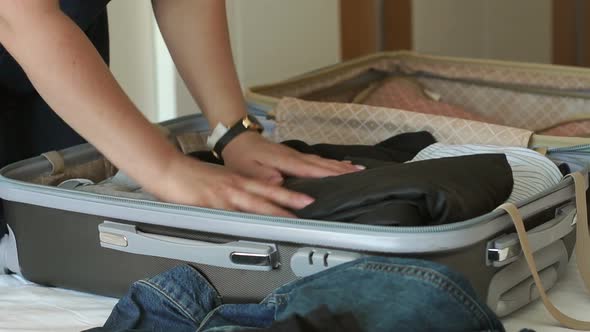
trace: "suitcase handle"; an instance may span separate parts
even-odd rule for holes
[[[279,266],[278,252],[274,244],[268,244],[244,241],[238,241],[226,243],[214,243],[141,232],[134,225],[106,221],[98,226],[100,243],[102,247],[135,254],[160,257],[207,265],[234,269],[258,271],[270,271]]]
[[[527,232],[529,239],[531,251],[534,253],[571,233],[576,222],[576,209],[574,204],[568,204],[557,209],[555,218],[541,225],[534,228]],[[495,267],[501,267],[509,264],[521,258],[522,256],[522,247],[517,233],[510,233],[501,236],[493,240],[488,243],[487,250],[487,265],[491,265]]]

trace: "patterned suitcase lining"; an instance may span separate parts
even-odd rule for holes
[[[323,143],[338,144],[374,144],[399,133],[425,130],[431,132],[438,141],[450,144],[482,144],[527,147],[533,133],[531,131],[475,121],[413,112],[388,108],[356,104],[317,102],[310,102],[295,98],[283,98],[275,109],[276,126],[271,139],[278,141],[293,139],[303,140],[309,144]]]
[[[306,78],[258,89],[254,92],[279,98],[286,97],[295,97],[307,100],[352,103],[354,96],[364,92],[361,87],[337,91],[333,87],[356,78],[372,71],[385,72],[392,76],[401,75],[414,77],[428,89],[440,94],[444,102],[461,107],[479,116],[491,119],[492,123],[531,130],[542,135],[573,136],[583,137],[590,135],[590,75],[576,72],[570,68],[550,66],[530,67],[518,67],[505,64],[477,62],[443,61],[411,56],[376,57],[357,64],[345,66],[328,74],[315,76],[311,74]],[[326,89],[335,90],[330,95],[318,93]],[[372,84],[368,83],[363,86],[367,89]],[[548,90],[553,93],[546,93],[541,90]]]

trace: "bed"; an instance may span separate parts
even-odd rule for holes
[[[79,331],[93,327],[102,325],[116,303],[116,299],[97,296],[60,289],[39,286],[26,281],[16,275],[0,275],[0,331],[54,331],[58,332],[65,331]]]
[[[15,275],[0,275],[0,331],[78,331],[102,325],[108,316],[112,308],[116,303],[116,299],[91,295],[62,289],[43,287],[29,282]],[[549,296],[559,308],[578,319],[588,319],[588,314],[590,307],[590,298],[577,272],[575,261],[573,259],[563,280],[549,292]],[[538,301],[503,319],[507,331],[519,331],[524,328],[545,332],[572,331],[559,326],[557,322],[547,314],[541,302]]]

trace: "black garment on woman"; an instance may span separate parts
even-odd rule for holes
[[[21,160],[52,150],[57,150],[84,143],[86,141],[63,121],[47,104],[37,92],[20,66],[0,43],[0,167]],[[61,10],[72,19],[85,33],[108,65],[109,62],[109,45],[108,20],[106,7],[110,0],[60,0]],[[0,238],[6,231],[3,216],[2,205],[0,200]]]

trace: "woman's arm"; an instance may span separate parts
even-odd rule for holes
[[[95,146],[107,157],[149,191],[166,201],[232,210],[238,210],[268,214],[289,215],[282,207],[301,208],[311,201],[308,197],[234,175],[223,169],[215,168],[193,160],[180,154],[139,111],[121,89],[94,47],[82,31],[60,10],[58,0],[0,0],[0,42],[20,64],[41,96],[68,124]]]
[[[226,15],[225,0],[152,0],[156,18],[170,52],[181,75],[191,93],[207,117],[212,128],[220,122],[226,126],[230,126],[246,115],[246,108],[234,66],[230,46]],[[307,177],[322,177],[356,171],[359,169],[349,164],[323,159],[318,157],[305,155],[280,145],[271,143],[254,133],[247,133],[239,136],[230,142],[224,151],[223,156],[227,166],[242,174],[277,182],[282,180],[282,173],[292,175]]]
[[[51,107],[71,126],[112,160],[116,164],[140,180],[160,174],[167,166],[165,161],[175,156],[174,148],[165,142],[161,135],[141,114],[119,86],[96,50],[80,29],[61,11],[57,0],[3,0],[0,5],[0,17],[2,17],[2,27],[0,31],[0,41],[22,67],[37,90]],[[144,149],[145,146],[150,146],[149,150]]]

